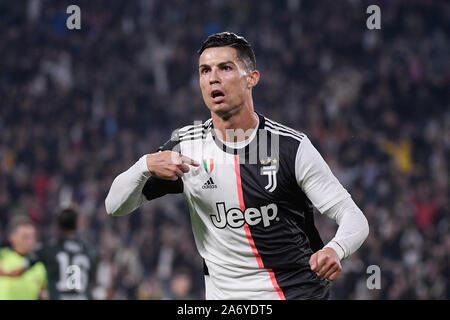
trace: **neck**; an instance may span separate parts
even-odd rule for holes
[[[22,250],[21,249],[16,247],[12,247],[15,252],[22,256],[24,256],[28,253],[26,252],[28,251]]]
[[[238,142],[243,141],[250,137],[258,122],[258,118],[253,109],[253,106],[246,107],[244,106],[233,114],[226,117],[221,117],[217,114],[211,111],[211,116],[216,133],[220,138],[222,140],[228,142]]]

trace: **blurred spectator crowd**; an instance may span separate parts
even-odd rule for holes
[[[129,216],[115,218],[106,216],[104,200],[114,177],[128,168],[143,154],[153,152],[168,139],[175,128],[210,118],[199,91],[196,50],[210,33],[228,30],[245,36],[254,47],[261,80],[254,91],[255,109],[264,115],[306,133],[367,217],[370,227],[370,235],[359,251],[343,262],[344,273],[333,283],[332,299],[450,299],[449,167],[450,141],[450,3],[446,1],[304,1],[300,0],[270,1],[215,0],[211,1],[114,0],[76,1],[81,9],[81,30],[67,30],[66,25],[68,1],[17,0],[0,2],[0,240],[6,241],[5,231],[12,216],[27,215],[38,227],[40,240],[54,236],[53,217],[62,206],[74,203],[82,213],[81,234],[87,242],[96,246],[101,257],[98,272],[96,299],[200,299],[204,297],[202,262],[195,248],[187,206],[182,195],[169,195],[147,204]],[[377,3],[381,7],[382,30],[366,29],[366,6]],[[330,240],[338,227],[335,223],[317,214],[316,223],[325,242]],[[368,290],[369,265],[378,265],[381,271],[381,289]]]

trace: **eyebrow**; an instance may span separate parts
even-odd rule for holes
[[[234,65],[236,64],[232,61],[224,61],[226,62],[222,62],[217,65],[219,66],[223,66],[230,63]],[[207,64],[202,64],[199,66],[199,70],[201,68],[207,67],[211,67]]]

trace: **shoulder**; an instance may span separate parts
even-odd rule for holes
[[[6,246],[2,247],[0,247],[0,253],[4,253],[10,251],[11,249],[10,247]]]
[[[291,159],[295,159],[299,149],[308,139],[307,135],[302,132],[265,117],[262,129],[266,131],[271,138],[271,144],[278,144],[278,148],[281,155],[287,156]]]
[[[178,145],[186,141],[191,141],[196,140],[205,139],[207,133],[211,130],[212,126],[212,120],[211,118],[203,122],[199,121],[191,125],[187,125],[177,129],[173,131],[171,137],[168,141],[158,148],[158,151],[172,150]]]
[[[188,140],[203,139],[208,131],[212,128],[212,120],[211,118],[203,122],[194,123],[193,125],[188,125],[176,130],[176,138],[182,141]]]
[[[37,261],[36,263],[31,266],[29,271],[39,273],[44,277],[46,276],[46,271],[45,264],[41,261]]]
[[[9,247],[7,246],[4,247],[0,247],[0,259],[4,258],[8,255],[15,252]]]
[[[269,132],[274,135],[279,136],[280,140],[286,141],[292,143],[297,144],[301,143],[306,136],[306,134],[302,132],[282,124],[266,117],[264,117],[264,124],[263,129]]]

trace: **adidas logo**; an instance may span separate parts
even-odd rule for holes
[[[217,186],[213,181],[211,177],[208,180],[208,181],[203,184],[202,189],[216,189],[217,187]]]

